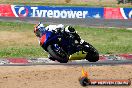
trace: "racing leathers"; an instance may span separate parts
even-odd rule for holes
[[[64,25],[60,24],[56,25],[49,25],[45,27],[44,26],[42,23],[40,23],[36,26],[35,27],[34,32],[38,38],[38,40],[41,47],[43,44],[44,43],[40,41],[44,38],[42,38],[46,31],[48,31],[55,32],[59,30],[64,32],[62,33],[72,33],[75,37],[78,42],[80,42],[80,40],[81,40],[79,36],[73,27],[69,26],[66,26],[64,29]],[[54,61],[56,60],[50,55],[48,55],[48,58]]]

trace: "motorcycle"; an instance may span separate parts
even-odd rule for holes
[[[90,62],[95,62],[99,60],[99,54],[98,52],[92,45],[81,39],[80,42],[76,40],[76,38],[75,34],[79,36],[75,31],[66,32],[65,30],[61,31],[62,30],[57,30],[53,32],[49,31],[45,31],[47,32],[42,36],[43,37],[40,39],[44,41],[42,47],[45,51],[47,51],[50,55],[51,56],[56,60],[61,63],[66,63],[70,60],[76,60],[74,59],[78,60],[85,59],[89,61]]]

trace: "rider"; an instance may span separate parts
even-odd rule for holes
[[[69,32],[74,34],[75,37],[76,35],[76,40],[78,40],[81,44],[81,40],[79,36],[73,27],[69,26],[63,27],[65,26],[61,24],[55,25],[49,25],[45,27],[41,22],[35,26],[34,31],[35,35],[38,37],[39,43],[42,47],[43,42],[41,42],[41,37],[46,33],[44,32],[49,31],[54,32],[58,30],[62,31],[66,31],[63,33],[69,33]],[[54,58],[49,55],[48,57],[50,58],[48,59],[55,60]]]
[[[39,24],[35,25],[34,30],[35,35],[38,37],[39,43],[41,45],[42,45],[41,38],[45,33],[47,31],[52,31],[50,32],[58,31],[55,29],[64,30],[64,25],[60,24],[56,25],[49,25],[46,27],[40,22]]]

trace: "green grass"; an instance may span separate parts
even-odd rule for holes
[[[38,57],[47,57],[47,53],[43,51],[43,50],[39,45],[36,37],[35,36],[33,32],[33,28],[34,24],[25,23],[13,22],[0,22],[0,56],[1,58],[12,57],[31,57],[29,58]],[[132,36],[132,31],[129,30],[112,28],[113,29],[103,28],[90,28],[75,26],[75,27],[82,39],[83,39],[92,44],[98,50],[100,54],[111,54],[128,53],[132,53],[132,39],[131,34]]]
[[[28,58],[41,57],[46,57],[47,53],[46,52],[42,52],[44,51],[39,47],[27,46],[29,47],[20,47],[15,46],[11,47],[3,48],[4,49],[0,50],[1,55],[0,53],[0,56],[5,58],[12,57],[22,57],[23,59],[23,57],[27,58],[28,56]]]

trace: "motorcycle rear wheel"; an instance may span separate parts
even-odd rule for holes
[[[86,53],[87,51],[86,60],[88,60],[90,62],[95,62],[99,60],[99,54],[97,50],[90,44],[86,43],[85,47],[84,45],[85,51]],[[88,44],[89,47],[87,47]]]
[[[54,49],[56,48],[52,48],[55,46],[53,45],[49,45],[47,48],[47,50],[52,57],[55,58],[58,62],[63,63],[67,63],[69,59],[66,52],[62,49],[60,48],[58,52]],[[61,53],[62,54],[59,53],[60,51]]]

